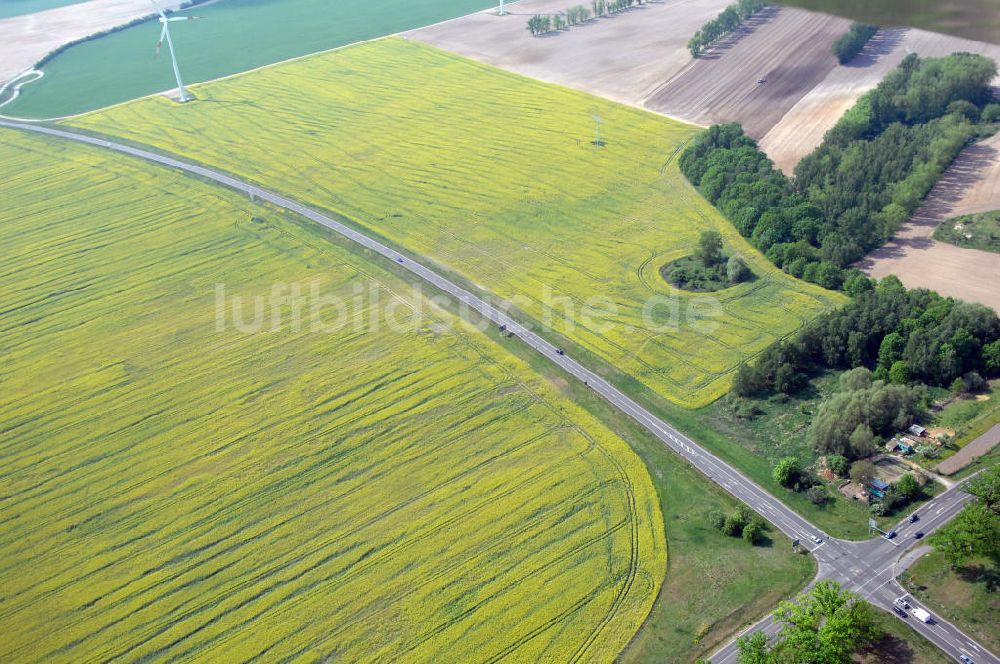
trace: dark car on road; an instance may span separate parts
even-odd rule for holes
[[[909,516],[908,522],[912,524],[916,522],[919,518],[917,514],[913,514]]]
[[[890,540],[896,537],[897,533],[894,529],[885,534],[884,537],[885,539]]]
[[[914,539],[918,540],[924,537],[924,533],[921,531],[919,531],[914,534]]]
[[[894,607],[893,609],[896,614],[902,618],[907,618],[908,615],[905,610],[902,609],[898,607]]]

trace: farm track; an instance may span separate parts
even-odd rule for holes
[[[811,551],[820,564],[820,578],[833,578],[845,584],[848,589],[863,589],[890,570],[895,574],[896,544],[879,539],[854,544],[830,538],[741,473],[674,429],[607,382],[507,315],[413,259],[331,218],[277,194],[204,167],[106,140],[46,127],[14,124],[0,121],[0,126],[7,126],[95,145],[205,178],[248,194],[305,217],[396,263],[416,276],[472,308],[496,324],[503,325],[534,350],[588,386],[613,406],[634,420],[724,489],[762,515],[790,538],[804,542],[817,535],[822,542]],[[968,645],[990,664],[1000,661],[947,622],[938,619],[933,626],[916,623],[909,624],[955,658]],[[952,518],[970,497],[957,486],[938,498],[934,503],[944,505],[932,516],[925,517],[920,524],[929,534]],[[884,583],[863,594],[885,610],[890,610],[884,597],[894,594]],[[735,651],[731,643],[716,654],[719,662],[734,661]],[[756,627],[773,632],[775,624],[766,618]]]

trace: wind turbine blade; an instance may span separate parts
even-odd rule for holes
[[[171,22],[186,21],[196,19],[202,17],[192,16],[184,16],[182,17],[170,17],[165,19],[166,21]]]
[[[167,27],[165,23],[162,30],[161,34],[156,46],[156,57],[158,57],[160,53],[161,48],[167,32]]]

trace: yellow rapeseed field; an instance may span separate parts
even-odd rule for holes
[[[728,391],[737,364],[842,300],[837,295],[784,275],[757,253],[683,180],[674,157],[699,129],[657,115],[502,71],[401,38],[385,38],[194,87],[198,102],[180,106],[162,97],[147,98],[68,121],[78,127],[127,138],[218,167],[345,217],[415,253],[428,256],[477,285],[505,299],[674,402],[689,407],[702,406]],[[661,265],[690,253],[701,230],[720,230],[731,252],[744,256],[759,279],[712,295],[676,292],[658,276]],[[595,147],[596,117],[601,118],[603,147]]]
[[[611,661],[637,630],[655,598],[667,564],[662,519],[647,470],[625,443],[488,339],[430,304],[397,278],[347,251],[320,232],[219,188],[98,149],[0,130],[0,462],[0,662],[167,661],[370,661],[465,662],[510,660]],[[292,284],[346,301],[344,316],[295,317],[304,303]],[[394,316],[392,327],[370,317],[385,308]],[[257,320],[254,295],[270,305]],[[288,285],[272,303],[276,283]]]

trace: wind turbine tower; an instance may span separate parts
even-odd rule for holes
[[[159,21],[162,25],[162,31],[156,49],[156,53],[158,57],[163,41],[166,40],[171,57],[173,69],[178,86],[179,100],[182,103],[189,101],[191,98],[187,93],[182,80],[168,25],[173,22],[192,20],[199,17],[192,16],[174,17],[167,17],[161,8],[152,0],[154,6],[159,14]]]
[[[500,0],[499,9],[499,15],[501,16],[505,15],[504,0]]]

